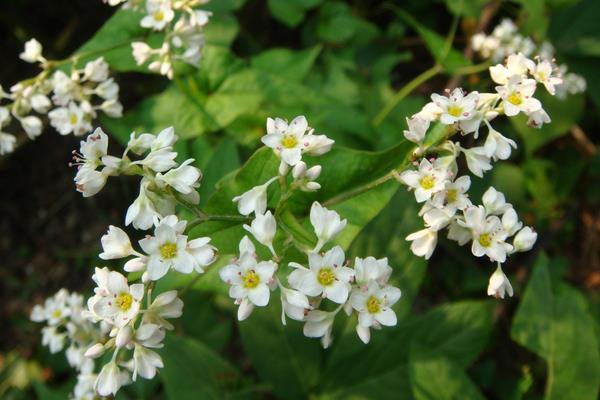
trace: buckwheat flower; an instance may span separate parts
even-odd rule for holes
[[[179,234],[174,227],[167,222],[161,221],[156,227],[154,231],[154,237],[147,237],[139,241],[139,245],[148,256],[147,268],[148,278],[152,280],[157,280],[163,277],[171,268],[179,272],[187,274],[192,272],[196,263],[193,256],[187,251],[187,236]]]
[[[314,156],[319,156],[324,154],[330,151],[332,147],[335,142],[331,139],[324,135],[314,135],[312,128],[304,138],[304,153]]]
[[[73,102],[72,102],[66,107],[60,107],[53,110],[48,113],[48,117],[50,118],[50,124],[62,135],[67,135],[71,133],[77,136],[81,136],[93,128],[90,123],[85,117],[83,109]]]
[[[211,237],[202,237],[191,240],[187,244],[186,251],[193,257],[194,261],[193,267],[196,272],[201,273],[205,272],[204,267],[208,266],[214,262],[218,253],[217,248],[209,244]]]
[[[103,81],[96,87],[95,92],[97,95],[106,100],[115,100],[118,98],[119,90],[119,85],[115,82],[113,78],[110,78]]]
[[[97,171],[86,165],[82,165],[79,169],[74,179],[76,186],[76,190],[81,193],[85,197],[90,197],[98,193],[106,184],[107,176],[103,173],[101,171]]]
[[[504,108],[505,114],[510,117],[519,114],[519,112],[523,112],[527,114],[537,111],[541,109],[541,103],[536,99],[532,97],[536,89],[536,81],[532,79],[523,79],[519,76],[513,75],[504,86],[496,86],[496,90],[501,97]]]
[[[288,277],[288,281],[291,287],[300,291],[308,296],[317,296],[322,295],[323,298],[327,298],[336,303],[343,304],[348,298],[351,282],[354,277],[354,271],[350,268],[344,266],[345,258],[344,252],[340,246],[336,246],[327,252],[322,256],[317,253],[310,253],[308,257],[309,269],[297,263],[290,263],[289,266],[295,268]]]
[[[506,65],[498,64],[489,68],[491,78],[495,82],[502,85],[506,85],[512,78],[517,82],[524,78],[530,68],[532,61],[527,58],[521,53],[512,54],[507,57]]]
[[[98,255],[103,260],[124,258],[134,254],[134,252],[128,236],[123,230],[111,224],[107,233],[101,237],[103,252]]]
[[[346,219],[342,220],[339,214],[322,206],[318,202],[314,201],[311,207],[310,216],[310,220],[316,234],[318,241],[313,251],[316,252],[320,251],[324,244],[333,239],[340,232],[344,229],[347,223]]]
[[[410,248],[415,255],[423,257],[427,260],[430,258],[434,251],[437,244],[438,235],[436,230],[428,228],[426,228],[419,231],[413,233],[407,236],[405,240],[412,241]]]
[[[46,114],[52,105],[52,104],[48,97],[44,94],[37,94],[35,95],[34,95],[30,98],[31,106],[35,111],[41,114]]]
[[[149,348],[159,348],[163,346],[161,342],[164,339],[165,333],[159,326],[151,324],[144,324],[136,331],[133,358],[133,374],[132,378],[135,382],[138,375],[146,379],[152,379],[156,374],[156,370],[164,366],[162,359],[159,354]]]
[[[469,229],[462,226],[458,223],[459,222],[455,220],[450,222],[447,236],[448,239],[456,241],[461,247],[471,240],[471,232]]]
[[[491,160],[486,151],[484,146],[474,147],[467,149],[457,144],[457,146],[464,155],[466,160],[468,169],[476,176],[482,178],[485,171],[488,171],[492,169]]]
[[[19,120],[28,137],[32,140],[34,139],[42,133],[42,127],[43,129],[42,121],[38,117],[34,116],[27,116]]]
[[[425,105],[420,111],[412,116],[412,118],[417,118],[432,122],[433,121],[438,120],[443,111],[443,109],[438,106],[435,102],[430,102]]]
[[[56,105],[63,106],[67,106],[74,98],[78,89],[78,84],[70,77],[66,75],[63,71],[57,70],[53,75],[51,81],[53,90],[53,94],[52,99]]]
[[[446,173],[442,170],[433,166],[430,161],[426,159],[422,159],[419,165],[418,171],[410,170],[405,171],[400,174],[400,180],[415,191],[415,197],[418,202],[423,202],[429,199],[437,192],[442,191],[445,185]]]
[[[113,360],[103,366],[95,382],[94,387],[99,395],[104,396],[115,395],[122,386],[122,379],[120,371],[115,361]]]
[[[502,227],[508,236],[513,236],[517,231],[521,229],[523,224],[519,220],[516,211],[511,207],[507,210],[506,210],[502,216]]]
[[[10,112],[4,107],[0,107],[0,155],[8,154],[14,151],[16,140],[16,136],[3,132],[2,133],[2,128],[8,124],[11,119]]]
[[[248,215],[253,212],[256,214],[264,214],[267,207],[267,189],[270,184],[278,178],[274,176],[262,185],[255,186],[241,195],[233,198],[233,202],[238,203],[238,212],[243,215]]]
[[[25,43],[24,53],[23,51],[19,56],[22,60],[29,63],[42,62],[46,61],[42,54],[42,45],[35,39],[33,38]]]
[[[432,203],[437,206],[442,206],[451,218],[455,214],[457,210],[462,210],[472,204],[468,196],[468,192],[471,182],[470,176],[466,175],[460,177],[453,181],[446,181],[443,191],[436,193],[432,199]]]
[[[511,298],[513,295],[513,289],[508,279],[504,273],[499,263],[497,268],[490,278],[488,287],[487,294],[494,297],[504,299],[506,292]]]
[[[273,149],[280,158],[291,166],[295,165],[301,160],[303,147],[308,147],[309,143],[304,140],[305,133],[308,128],[308,122],[304,116],[298,116],[289,124],[285,121],[279,118],[271,119],[273,118],[267,118],[267,134],[260,139],[265,145]]]
[[[267,305],[269,301],[270,295],[269,285],[273,282],[273,275],[278,265],[272,261],[268,261],[256,262],[255,254],[247,252],[243,252],[237,262],[228,264],[218,272],[222,280],[230,285],[229,296],[237,301],[235,303],[242,305],[243,300],[246,299],[254,306],[262,307]],[[238,319],[241,320],[249,315],[240,315],[238,312]],[[244,307],[248,308],[249,304],[245,304]],[[246,236],[243,240],[249,240]]]
[[[146,10],[148,14],[141,20],[140,24],[142,27],[160,31],[164,29],[166,25],[170,23],[175,16],[174,12],[171,8],[171,3],[166,1],[158,0],[148,0],[146,3]]]
[[[276,221],[270,210],[263,214],[256,214],[254,219],[251,223],[251,225],[244,224],[243,228],[250,233],[262,244],[269,248],[272,254],[276,255],[272,242],[276,232]]]
[[[63,350],[65,343],[66,337],[66,333],[62,332],[59,332],[57,326],[48,326],[43,328],[42,329],[42,345],[48,346],[51,353],[54,354]]]
[[[155,150],[151,150],[149,154],[142,160],[137,162],[137,163],[149,168],[157,172],[164,172],[173,168],[178,164],[175,160],[177,153],[173,151],[171,147],[163,147]]]
[[[144,314],[143,319],[143,324],[150,324],[157,325],[169,330],[174,329],[173,325],[166,319],[178,318],[182,316],[183,301],[177,297],[177,291],[173,290],[159,294],[153,301]]]
[[[136,42],[132,42],[132,53],[137,65],[142,65],[154,54],[153,50],[149,45],[144,42],[138,41],[134,41]]]
[[[511,147],[515,149],[517,148],[516,143],[511,139],[505,137],[496,130],[492,128],[490,124],[486,121],[485,121],[489,128],[487,137],[483,147],[488,157],[495,159],[505,160],[509,158],[511,154]]]
[[[500,215],[504,213],[508,210],[512,208],[511,204],[506,202],[505,197],[503,193],[498,191],[493,187],[489,187],[484,194],[482,198],[482,201],[486,211],[489,214],[493,214]]]
[[[202,175],[201,171],[197,168],[191,165],[194,161],[194,159],[188,159],[182,163],[179,167],[171,169],[163,174],[159,172],[156,176],[156,182],[160,184],[165,184],[170,186],[177,191],[183,194],[191,194],[192,192],[196,192],[196,189],[199,185],[199,180],[201,179]]]
[[[550,123],[551,119],[549,115],[547,114],[545,110],[541,109],[538,110],[533,112],[528,115],[528,117],[529,117],[527,122],[528,126],[530,126],[534,128],[540,128],[544,125],[542,124]]]
[[[156,209],[156,208],[149,196],[149,192],[148,187],[150,182],[144,178],[143,178],[140,184],[140,191],[138,196],[129,207],[126,214],[125,222],[126,226],[132,224],[136,229],[147,230],[153,226],[154,218],[161,216]]]
[[[370,256],[363,259],[358,257],[355,258],[354,266],[355,274],[355,280],[357,284],[362,286],[365,285],[370,281],[374,281],[382,286],[386,284],[392,272],[392,268],[388,265],[388,258],[376,259]]]
[[[395,326],[397,322],[397,318],[395,312],[390,308],[400,299],[401,293],[400,289],[390,286],[381,288],[375,281],[372,280],[367,283],[367,287],[363,289],[354,290],[350,298],[351,305],[358,313],[358,323],[356,330],[361,340],[366,344],[370,341],[370,327],[380,328],[382,326]]]
[[[106,286],[99,289],[95,296],[91,298],[88,304],[92,312],[101,318],[113,324],[118,328],[125,326],[130,321],[138,314],[141,301],[144,295],[144,284],[138,284],[128,285],[127,280],[122,274],[114,271],[110,271],[107,277]]]
[[[306,337],[317,338],[321,338],[322,347],[327,348],[331,345],[333,324],[338,310],[329,312],[318,310],[312,310],[307,313],[306,318],[305,317],[306,322],[303,328],[303,332]]]
[[[464,219],[463,226],[471,230],[472,240],[472,252],[477,258],[486,255],[493,261],[501,263],[505,262],[507,253],[511,251],[513,247],[504,241],[508,235],[502,228],[502,224],[499,218],[494,215],[488,216],[483,206],[474,206],[467,208],[464,212]]]
[[[433,93],[431,99],[442,111],[440,117],[441,124],[450,125],[465,120],[471,119],[474,111],[477,106],[479,96],[478,92],[472,92],[465,96],[463,90],[460,88],[455,88],[449,95],[448,97]]]
[[[536,64],[532,62],[531,63],[529,70],[531,74],[536,80],[544,85],[546,89],[550,94],[555,95],[556,91],[555,86],[563,84],[563,80],[561,77],[554,75],[554,68],[551,62],[547,60],[541,60]]]
[[[537,239],[537,234],[531,227],[527,226],[518,232],[513,241],[513,247],[515,252],[523,252],[531,250]]]
[[[320,165],[317,165],[307,169],[307,165],[302,160],[296,164],[292,170],[292,175],[296,183],[302,191],[310,192],[320,189],[321,185],[314,181],[319,177],[322,169]],[[281,165],[287,166],[287,164],[283,162]],[[280,173],[280,175],[285,175],[285,173],[283,174]]]
[[[286,326],[286,316],[294,320],[303,321],[307,312],[313,308],[310,304],[306,295],[298,290],[290,289],[285,287],[278,282],[281,295],[282,311],[281,316],[282,324]]]
[[[109,72],[109,68],[103,57],[100,57],[96,59],[85,64],[83,80],[88,80],[94,82],[102,82],[108,79]]]
[[[430,120],[421,118],[415,116],[406,119],[408,127],[408,130],[404,130],[404,135],[406,139],[414,143],[421,145],[425,137],[426,133],[429,128],[430,124]]]

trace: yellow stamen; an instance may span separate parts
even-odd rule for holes
[[[324,268],[321,268],[318,273],[317,279],[320,284],[324,286],[328,286],[332,284],[335,280],[336,278],[334,273],[332,269],[328,267]]]
[[[462,107],[459,106],[455,104],[447,108],[447,110],[448,114],[454,117],[458,117],[462,114],[463,110]]]
[[[173,243],[169,242],[166,242],[166,243],[161,246],[160,246],[159,250],[161,255],[163,259],[170,259],[175,257],[177,253],[177,245]]]
[[[295,148],[298,143],[298,142],[297,138],[293,135],[285,134],[287,135],[284,135],[281,141],[281,145],[286,148]]]
[[[252,270],[250,270],[242,277],[243,285],[246,288],[250,289],[254,288],[258,286],[260,282],[260,277]]]
[[[517,106],[521,104],[523,101],[521,94],[517,92],[513,92],[508,96],[507,100],[512,104]]]
[[[428,175],[423,177],[419,180],[420,187],[421,186],[423,189],[428,190],[433,188],[435,184],[435,181],[433,177]]]
[[[367,301],[367,311],[372,314],[374,314],[378,313],[381,309],[381,302],[378,298],[374,296],[370,296],[368,300]]]
[[[155,20],[159,22],[163,21],[164,17],[164,12],[161,10],[157,11],[156,11],[153,16]]]
[[[457,199],[457,190],[455,189],[449,189],[447,192],[447,201],[448,203],[452,203],[456,201]]]
[[[115,301],[116,306],[122,311],[127,311],[131,308],[133,300],[133,297],[128,293],[123,292],[119,295]]]
[[[78,118],[76,114],[70,114],[70,121],[71,125],[75,125],[78,121]]]
[[[491,245],[492,239],[491,241],[491,236],[487,233],[485,233],[480,235],[478,240],[481,246],[485,247],[489,247]]]

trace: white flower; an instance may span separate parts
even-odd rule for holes
[[[449,217],[454,216],[457,210],[462,210],[472,204],[468,197],[468,193],[471,183],[470,177],[467,175],[460,177],[453,181],[446,181],[445,186],[443,191],[436,193],[432,199],[432,203],[437,207],[442,207]],[[422,209],[421,213],[425,214]],[[427,206],[427,202],[424,208]]]
[[[178,232],[177,227],[172,226],[173,218],[168,217],[161,220],[156,227],[154,231],[154,237],[147,237],[139,241],[139,245],[148,256],[147,268],[148,278],[152,280],[157,280],[163,277],[171,268],[179,272],[187,274],[191,273],[197,263],[191,253],[187,251],[187,236],[182,235]]]
[[[150,182],[143,178],[140,184],[140,192],[138,196],[129,207],[126,214],[125,224],[128,225],[132,224],[136,229],[146,230],[153,226],[154,218],[161,216],[156,209],[156,208],[149,196],[148,197],[149,192],[148,187]]]
[[[538,236],[536,232],[530,227],[526,226],[518,232],[513,241],[514,252],[523,252],[528,251],[532,248],[536,241]]]
[[[318,241],[313,251],[318,252],[323,246],[326,243],[335,237],[340,231],[344,229],[347,223],[346,219],[342,220],[339,214],[322,206],[317,202],[313,202],[310,213],[310,220],[316,234]]]
[[[146,3],[147,15],[141,20],[140,25],[145,28],[150,28],[157,31],[163,30],[168,23],[174,18],[174,11],[171,9],[170,2],[159,0],[148,0]]]
[[[116,394],[122,385],[122,379],[120,371],[115,361],[111,361],[104,365],[95,382],[94,387],[98,394],[102,396],[107,396]]]
[[[324,348],[328,348],[332,341],[332,332],[334,320],[338,310],[329,312],[318,310],[312,310],[307,313],[306,318],[305,317],[306,322],[303,328],[303,332],[306,337],[317,338],[321,338],[321,342]]]
[[[511,154],[511,147],[515,149],[517,148],[516,143],[512,140],[503,136],[502,134],[491,127],[491,126],[486,119],[486,123],[489,129],[487,137],[483,147],[486,153],[486,156],[495,159],[505,160],[509,158]]]
[[[430,102],[425,105],[418,113],[412,116],[412,118],[417,118],[422,119],[428,121],[433,121],[437,120],[443,111],[435,102]]]
[[[23,61],[30,63],[34,63],[39,61],[42,62],[46,60],[42,56],[42,45],[35,39],[33,38],[25,43],[24,53],[23,51],[19,56]]]
[[[513,207],[511,204],[506,202],[505,197],[503,193],[498,191],[493,187],[489,187],[484,194],[482,198],[482,201],[486,211],[489,214],[493,214],[500,215],[504,213],[509,209]]]
[[[28,137],[32,140],[34,139],[42,133],[42,129],[43,127],[42,122],[39,117],[33,116],[26,116],[28,117],[20,118],[20,122]]]
[[[418,202],[423,202],[431,198],[436,193],[444,189],[446,177],[446,171],[439,168],[434,168],[430,161],[424,158],[420,163],[418,171],[410,170],[405,171],[400,174],[400,180],[413,189],[415,189],[415,197]]]
[[[77,136],[81,136],[93,128],[87,119],[82,108],[78,107],[76,103],[72,102],[66,107],[60,107],[53,110],[48,113],[48,117],[50,118],[50,124],[62,135],[66,135],[72,133]]]
[[[153,301],[144,314],[143,319],[143,324],[151,324],[160,326],[170,330],[174,329],[173,325],[166,319],[178,318],[182,315],[183,301],[177,297],[177,291],[174,290],[160,293]]]
[[[65,74],[63,71],[58,70],[53,74],[52,79],[52,85],[54,94],[52,98],[55,104],[61,106],[65,106],[69,104],[74,98],[79,87],[78,83]]]
[[[115,100],[118,98],[119,90],[119,85],[115,82],[113,78],[110,78],[105,80],[96,87],[95,91],[97,95],[106,100]],[[107,108],[105,105],[103,108]],[[115,102],[119,104],[121,103]]]
[[[502,85],[506,85],[514,76],[515,83],[523,78],[524,78],[528,70],[533,62],[525,57],[522,53],[512,54],[507,57],[506,66],[501,64],[496,65],[489,68],[491,78],[495,82]]]
[[[508,279],[501,268],[499,263],[498,266],[494,273],[490,276],[487,292],[488,295],[504,299],[506,293],[508,293],[509,297],[513,297],[513,289]]]
[[[16,137],[10,134],[5,133],[0,131],[0,155],[11,153],[14,151],[16,141]]]
[[[364,343],[368,343],[370,339],[370,333],[369,328],[374,327],[378,328],[382,325],[387,326],[395,326],[397,322],[397,318],[395,313],[390,307],[400,299],[401,293],[400,289],[390,286],[380,288],[378,284],[374,281],[370,281],[365,289],[353,290],[350,300],[352,306],[358,313],[358,324],[356,329],[359,336]]]
[[[282,312],[281,316],[282,324],[286,325],[285,315],[294,320],[303,321],[308,311],[312,309],[306,295],[300,291],[287,288],[280,284],[279,286],[281,293]]]
[[[203,175],[198,168],[188,165],[194,162],[194,159],[188,159],[182,163],[179,167],[170,170],[164,174],[160,173],[156,174],[156,183],[169,185],[182,194],[190,194],[196,192],[196,189],[199,185],[199,181]]]
[[[429,259],[433,253],[437,244],[437,231],[429,228],[426,228],[419,231],[413,233],[407,236],[405,240],[412,241],[411,246],[411,250],[415,255],[423,257],[426,259]]]
[[[266,182],[265,184],[256,186],[245,192],[241,195],[233,198],[233,202],[238,203],[238,210],[240,214],[247,216],[253,212],[256,214],[264,214],[267,207],[267,189],[270,184],[277,179],[277,177],[273,177]]]
[[[132,53],[137,65],[142,65],[151,57],[153,53],[153,49],[149,45],[144,42],[138,41],[134,41],[132,44]]]
[[[152,379],[156,374],[156,369],[164,366],[162,359],[157,353],[149,348],[158,348],[162,347],[162,340],[164,339],[165,333],[160,326],[152,324],[143,324],[136,332],[133,359],[133,375],[132,379],[135,381],[138,375],[146,379]]]
[[[347,300],[351,286],[349,286],[354,276],[354,271],[350,268],[343,266],[345,261],[345,256],[341,247],[337,246],[326,252],[323,256],[316,253],[310,253],[308,257],[309,268],[306,268],[299,264],[295,263],[288,264],[295,269],[288,277],[288,281],[291,287],[300,291],[308,296],[321,296],[327,298],[336,303],[342,304]]]
[[[52,105],[51,101],[49,99],[46,95],[42,94],[36,94],[31,97],[30,100],[32,108],[37,112],[41,114],[46,114]]]
[[[473,147],[469,149],[464,148],[460,147],[461,152],[465,155],[466,160],[468,169],[475,175],[479,177],[483,177],[484,172],[492,169],[491,161],[484,147],[480,146],[481,147]]]
[[[297,116],[288,126],[287,122],[279,118],[274,119],[270,118],[267,119],[267,134],[260,139],[264,144],[273,149],[280,156],[283,161],[292,166],[296,165],[301,159],[303,147],[308,147],[309,143],[304,140],[305,133],[308,128],[308,122],[304,116]]]
[[[100,171],[96,171],[87,165],[84,165],[79,168],[77,173],[74,179],[76,186],[76,190],[81,193],[85,197],[89,197],[94,195],[98,193],[104,186],[108,177]]]
[[[472,244],[471,251],[477,258],[486,255],[493,261],[501,263],[505,262],[507,254],[512,250],[512,246],[504,241],[508,235],[502,228],[502,224],[499,218],[495,215],[487,216],[486,211],[483,206],[477,207],[474,206],[467,208],[464,212],[465,221],[461,224],[471,230]]]
[[[48,346],[51,353],[54,354],[63,350],[65,343],[66,337],[66,333],[62,332],[59,332],[57,326],[49,326],[42,328],[42,343],[44,346]]]
[[[175,160],[177,153],[173,151],[172,147],[168,146],[153,150],[151,150],[149,154],[142,160],[137,162],[138,163],[153,170],[157,172],[164,172],[169,170],[177,165],[177,163]]]
[[[240,244],[240,256],[238,260],[222,268],[219,272],[221,279],[225,282],[231,285],[229,292],[229,296],[234,299],[242,307],[248,308],[249,304],[242,303],[244,299],[248,299],[251,304],[260,307],[265,306],[269,303],[270,293],[269,286],[273,280],[273,275],[278,265],[272,261],[267,261],[257,262],[254,252],[254,247],[246,235]],[[238,314],[238,319],[243,320],[240,316],[248,317],[249,313],[242,315]]]
[[[83,80],[88,80],[94,82],[102,82],[108,79],[109,72],[109,68],[103,57],[100,57],[95,60],[89,62],[85,64]]]
[[[540,60],[537,64],[531,63],[530,68],[530,73],[538,82],[542,83],[550,94],[554,95],[556,92],[555,85],[562,85],[563,81],[561,77],[554,75],[553,77],[554,70],[553,66],[551,62],[547,60]]]
[[[440,117],[441,124],[450,125],[459,122],[469,120],[472,118],[478,103],[479,96],[478,92],[472,92],[465,96],[463,90],[460,88],[455,88],[449,95],[448,97],[433,93],[431,99],[442,111]]]
[[[387,283],[392,272],[392,268],[388,265],[388,258],[376,259],[370,256],[363,259],[358,257],[355,258],[354,266],[355,274],[355,280],[358,285],[365,285],[372,280],[383,286]]]
[[[276,232],[276,220],[270,211],[268,211],[264,214],[256,214],[254,219],[251,223],[251,225],[244,224],[244,229],[250,233],[262,244],[268,247],[272,254],[276,255],[272,242]]]
[[[404,135],[406,139],[417,144],[422,144],[425,137],[426,133],[429,128],[430,124],[430,120],[428,119],[419,118],[418,116],[414,116],[406,119],[409,130],[404,130]]]
[[[532,127],[537,128],[541,128],[543,125],[551,122],[550,116],[547,114],[545,110],[541,109],[538,110],[533,112],[528,115],[528,119],[527,124]]]
[[[536,89],[536,81],[532,79],[523,79],[519,76],[513,75],[508,81],[506,85],[496,87],[497,92],[500,94],[504,108],[505,114],[510,117],[519,114],[521,111],[527,114],[537,111],[541,109],[541,103],[536,99],[532,97]]]
[[[319,177],[322,169],[320,165],[314,166],[308,169],[306,163],[302,161],[300,161],[293,167],[292,171],[292,175],[296,183],[302,191],[309,192],[315,191],[320,189],[321,185],[314,181]],[[287,163],[283,162],[279,165],[284,167],[281,169],[284,169],[287,167]],[[282,174],[280,170],[280,175],[284,175],[288,172],[286,171]]]
[[[117,327],[123,327],[137,315],[139,311],[141,301],[144,295],[144,284],[138,284],[128,285],[127,280],[122,274],[112,271],[98,275],[100,270],[96,268],[96,273],[97,279],[101,279],[96,290],[96,295],[88,301],[88,306],[91,312],[103,319],[113,324]]]
[[[128,235],[121,229],[112,225],[110,225],[107,233],[101,237],[103,252],[99,254],[100,258],[105,260],[123,258],[134,254],[134,251],[131,245]]]
[[[517,214],[514,208],[510,207],[509,209],[505,211],[502,217],[502,227],[508,236],[513,236],[522,226],[522,222],[519,221]]]

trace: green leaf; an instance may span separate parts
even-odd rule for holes
[[[590,314],[585,298],[581,293],[563,282],[552,280],[549,269],[549,258],[543,253],[538,258],[522,300],[513,321],[511,338],[547,361],[547,374],[545,399],[567,399],[590,400],[598,398],[600,383],[600,358],[594,320]]]
[[[283,78],[299,82],[303,80],[309,72],[321,50],[321,46],[316,46],[300,51],[294,51],[284,48],[271,49],[259,54],[252,59],[251,64],[254,68],[278,75]]]
[[[470,65],[472,63],[460,52],[447,44],[447,40],[436,32],[421,23],[411,15],[396,7],[393,8],[399,16],[419,34],[424,41],[427,48],[435,60],[442,65],[449,74],[453,73],[459,68]]]
[[[319,341],[306,339],[303,335],[300,323],[288,320],[288,326],[282,326],[280,316],[281,310],[278,301],[273,301],[271,305],[265,309],[256,309],[248,320],[238,323],[245,351],[252,362],[256,371],[262,380],[269,382],[273,385],[273,392],[281,398],[292,399],[300,399],[307,398],[311,388],[316,384],[320,376],[321,351]]]
[[[164,348],[159,351],[164,362],[164,367],[159,375],[164,384],[166,393],[169,399],[178,400],[205,398],[215,399],[224,397],[238,381],[240,377],[238,371],[234,368],[224,359],[200,342],[192,339],[171,335],[166,335]]]
[[[149,72],[146,66],[137,66],[132,55],[131,41],[140,40],[150,41],[152,45],[161,40],[162,35],[156,33],[148,34],[148,30],[140,26],[140,21],[143,15],[136,11],[130,10],[119,9],[114,14],[96,33],[96,34],[74,53],[83,55],[81,62],[89,61],[98,57],[103,56],[106,62],[110,65],[113,70],[126,72],[127,71]]]
[[[306,11],[320,4],[322,0],[268,0],[268,6],[274,18],[290,27],[295,27],[301,23],[304,18]]]
[[[241,162],[239,158],[237,147],[234,141],[229,138],[223,138],[214,150],[210,159],[203,170],[204,175],[203,176],[200,189],[201,201],[201,206],[205,204],[211,194],[215,191],[218,180],[232,171],[240,167]]]
[[[225,46],[226,47],[230,46],[237,36],[239,32],[239,24],[233,14],[227,13],[223,14],[219,13],[220,14],[215,14],[210,18],[210,22],[206,26],[205,31],[206,43],[209,45]],[[216,1],[211,3],[217,3]]]
[[[319,14],[316,29],[317,36],[322,40],[329,43],[338,43],[346,41],[352,38],[360,28],[360,19],[353,14],[349,6],[345,3],[338,1],[327,1],[319,10]]]
[[[461,367],[451,360],[438,353],[434,352],[429,348],[413,343],[411,346],[410,355],[409,372],[413,395],[416,400],[426,400],[430,399],[449,400],[469,399],[470,400],[484,399],[484,397]]]
[[[478,17],[486,4],[488,0],[445,0],[447,9],[454,14],[463,16],[474,17]]]

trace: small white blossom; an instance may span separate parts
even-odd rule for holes
[[[429,199],[437,192],[441,191],[445,187],[446,171],[439,168],[435,168],[430,161],[424,158],[420,163],[418,171],[410,170],[405,171],[400,174],[400,180],[415,191],[415,197],[418,202],[423,202]]]
[[[370,281],[365,289],[359,290],[354,290],[350,299],[352,306],[358,313],[358,324],[356,329],[359,336],[364,343],[370,342],[370,333],[369,328],[373,327],[378,328],[382,325],[385,326],[395,326],[397,322],[397,318],[395,312],[390,308],[400,299],[401,293],[400,289],[390,286],[380,288],[378,284],[374,281]]]
[[[24,51],[18,56],[24,61],[30,63],[40,62],[44,62],[45,60],[42,55],[42,45],[35,39],[33,38],[25,43],[25,47]]]
[[[340,231],[344,229],[347,223],[346,219],[342,220],[339,214],[333,210],[329,210],[317,202],[314,202],[311,207],[310,216],[310,220],[316,234],[318,241],[313,251],[318,252],[323,246],[323,245],[335,237]]]
[[[276,254],[272,244],[276,231],[276,222],[275,218],[269,210],[264,214],[256,214],[255,217],[250,226],[245,224],[243,225],[244,229],[250,233],[262,244],[268,247],[272,254]]]
[[[426,228],[411,234],[406,237],[406,240],[412,241],[411,246],[411,250],[415,255],[420,256],[425,258],[426,260],[430,258],[434,251],[437,244],[438,235],[436,230]]]
[[[488,295],[498,298],[504,299],[506,293],[511,297],[513,296],[513,289],[508,279],[501,268],[499,263],[498,266],[494,273],[490,276],[487,292]]]
[[[275,177],[268,180],[265,184],[254,187],[239,196],[233,197],[233,202],[238,203],[238,212],[243,215],[248,215],[253,212],[256,214],[264,214],[267,207],[267,189],[270,184],[278,178]]]
[[[520,230],[515,237],[513,241],[514,252],[523,252],[528,251],[532,248],[536,241],[538,236],[536,232],[531,228],[527,226]]]

